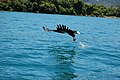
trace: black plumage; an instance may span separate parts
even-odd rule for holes
[[[66,25],[63,25],[59,24],[58,26],[57,24],[56,30],[51,30],[47,28],[43,27],[44,30],[47,31],[52,31],[60,33],[67,33],[71,36],[73,37],[73,41],[75,41],[76,40],[75,35],[75,34],[79,34],[79,32],[74,30],[69,29]]]

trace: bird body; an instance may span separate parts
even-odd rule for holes
[[[78,31],[72,30],[67,27],[65,26],[67,25],[63,25],[59,24],[58,26],[57,24],[56,30],[51,30],[47,28],[43,27],[44,30],[48,32],[51,31],[61,33],[67,33],[71,36],[73,37],[73,41],[75,41],[76,40],[75,35],[76,34],[80,34]]]

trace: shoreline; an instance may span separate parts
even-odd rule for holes
[[[120,18],[120,17],[112,16],[104,16],[104,18],[116,18],[114,19],[119,18]]]
[[[100,18],[108,18],[119,19],[120,17],[112,16],[102,16],[104,17],[97,16]],[[84,16],[82,15],[73,15],[61,14],[55,14],[57,13],[51,15],[61,15],[74,16]],[[21,12],[24,13],[29,13],[42,14],[51,14],[49,13],[41,13],[29,12]],[[20,13],[18,11],[0,11],[1,12],[17,12]],[[85,15],[85,17],[98,17],[96,16],[95,16]]]
[[[58,1],[54,0],[53,1],[47,0],[39,1],[25,0],[27,1],[21,0],[13,0],[15,1],[0,2],[0,11],[8,11],[23,12],[39,13],[54,14],[68,15],[81,16],[86,16],[97,17],[112,18],[119,18],[120,16],[120,7],[105,7],[104,5],[98,4],[88,4],[80,0],[79,2],[79,0],[76,2],[66,1],[62,0]]]

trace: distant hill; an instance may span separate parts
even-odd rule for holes
[[[111,5],[120,5],[120,0],[82,0],[85,2],[93,4],[98,4]]]
[[[3,2],[8,0],[0,0],[0,2]]]

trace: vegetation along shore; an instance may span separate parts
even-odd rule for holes
[[[86,3],[82,0],[0,0],[0,11],[11,11],[26,12],[42,13],[57,14],[73,15],[91,16],[102,17],[120,17],[120,6],[115,7],[111,6],[107,6],[107,7],[101,4],[90,4]]]

